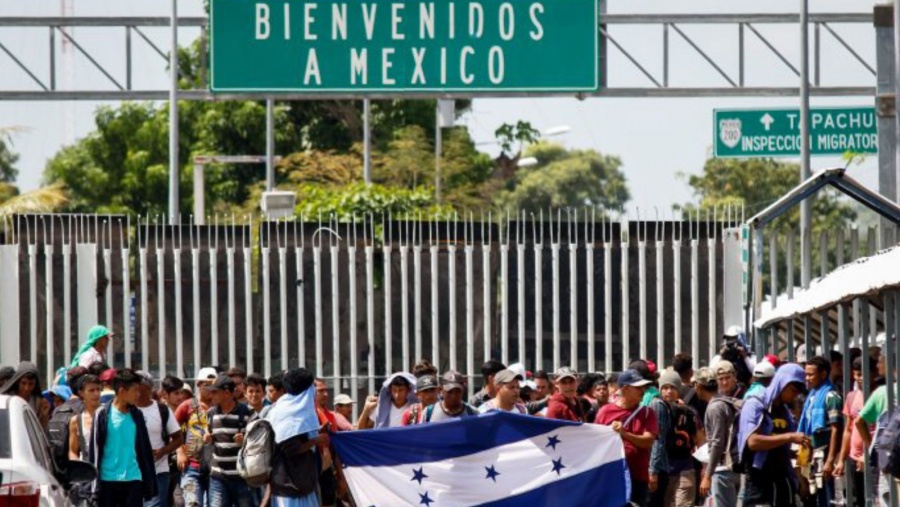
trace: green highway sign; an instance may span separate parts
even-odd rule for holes
[[[800,123],[799,109],[735,110],[718,110],[714,111],[714,157],[766,157],[799,156],[801,148]],[[877,153],[877,138],[876,117],[874,107],[832,107],[826,108],[810,108],[810,155],[841,155],[847,152],[870,154]]]
[[[212,0],[210,12],[211,50],[211,88],[213,92],[275,92],[412,94],[425,92],[440,93],[566,92],[595,91],[599,88],[598,7],[597,0],[361,0]]]

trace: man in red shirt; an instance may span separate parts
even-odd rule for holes
[[[556,392],[551,397],[549,401],[546,417],[551,419],[566,420],[578,422],[585,422],[585,412],[576,398],[578,381],[578,375],[576,371],[568,367],[561,367],[556,371],[555,378]]]
[[[317,445],[320,458],[320,468],[321,472],[319,477],[320,499],[322,506],[331,506],[336,504],[337,482],[330,445],[330,441],[326,438],[324,442]],[[337,423],[333,413],[327,408],[328,396],[328,388],[326,382],[321,379],[315,379],[316,395],[316,409],[319,425],[330,424],[330,431],[337,431]]]
[[[614,402],[603,406],[598,413],[595,423],[610,426],[615,432],[619,433],[623,441],[627,463],[631,477],[631,502],[641,507],[646,507],[649,487],[649,469],[651,450],[658,433],[658,423],[655,413],[649,408],[640,406],[645,388],[652,382],[644,379],[637,371],[629,369],[620,374],[617,379],[619,390],[619,398]]]

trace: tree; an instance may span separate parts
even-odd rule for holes
[[[19,159],[19,155],[11,151],[10,146],[10,136],[0,130],[0,183],[5,183],[10,184],[15,183],[18,174],[18,170],[15,165]]]
[[[699,209],[703,210],[730,206],[743,207],[748,217],[757,213],[774,202],[800,183],[799,165],[768,159],[708,159],[704,166],[702,175],[689,175],[686,180],[699,201]],[[844,226],[857,217],[852,206],[840,200],[835,194],[822,191],[812,200],[812,228],[813,232]],[[772,225],[777,228],[799,226],[799,207],[795,207]],[[686,212],[692,213],[698,210],[698,206],[689,204],[679,207]]]
[[[500,193],[495,202],[500,208],[525,209],[541,209],[589,206],[613,210],[620,210],[630,197],[624,174],[620,171],[621,161],[616,157],[603,155],[593,150],[567,150],[559,144],[541,142],[526,148],[525,155],[536,158],[538,163],[531,167],[519,168],[516,175],[509,183],[507,190]]]

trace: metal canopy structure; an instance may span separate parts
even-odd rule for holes
[[[771,77],[776,69],[789,76],[800,76],[798,65],[785,55],[795,46],[781,44],[765,34],[767,27],[799,24],[799,14],[601,14],[601,89],[594,94],[577,96],[618,97],[790,97],[800,94],[797,86],[782,86]],[[150,29],[169,27],[170,17],[0,17],[0,61],[18,70],[0,73],[0,100],[167,100],[169,89],[142,86],[134,70],[158,65],[160,72],[166,72],[167,54],[151,36]],[[812,52],[811,94],[817,96],[875,96],[875,66],[861,55],[866,52],[841,35],[842,27],[863,25],[874,31],[872,13],[820,13],[810,15],[813,33]],[[260,99],[273,96],[261,94],[212,94],[208,89],[206,52],[208,33],[207,17],[179,17],[178,27],[199,29],[201,48],[201,83],[197,89],[178,90],[179,100]],[[57,81],[57,61],[61,55],[57,39],[71,44],[77,53],[76,65],[103,76],[106,87],[94,89],[64,89]],[[708,83],[688,87],[673,85],[679,76],[672,59],[688,56],[701,58],[714,72]],[[697,26],[724,26],[733,32],[734,55],[724,61],[711,56],[719,49],[701,41],[696,34]],[[105,47],[123,48],[124,72],[114,70],[99,61],[80,40],[87,31],[103,39]],[[645,86],[620,86],[609,82],[607,69],[611,57],[624,59],[623,68],[630,65],[647,81]],[[10,49],[10,29],[26,29],[28,47],[46,47],[46,58],[29,61]],[[838,76],[823,75],[820,62],[833,56],[829,51],[843,52],[859,64],[855,72],[845,72]],[[772,55],[780,64],[753,73],[747,66],[751,45]],[[317,95],[287,93],[274,96],[287,100],[360,98],[354,94]],[[636,26],[648,35],[639,48],[627,41],[628,32]],[[414,93],[416,98],[470,98],[468,94],[442,94]],[[150,61],[133,50],[135,35],[137,44],[149,45],[154,55]],[[528,93],[519,92],[491,96],[569,96],[573,93]],[[371,94],[368,98],[397,98],[392,94]],[[646,53],[647,43],[656,46],[649,58]],[[13,86],[27,76],[28,87]],[[71,35],[67,28],[78,28],[78,36]],[[721,45],[724,41],[718,38],[713,45]]]

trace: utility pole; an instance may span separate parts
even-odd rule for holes
[[[169,204],[168,208],[170,225],[175,225],[180,221],[179,200],[179,152],[178,107],[177,103],[178,73],[177,10],[177,0],[172,0],[171,35],[170,71],[171,76],[169,95]]]
[[[899,36],[893,28],[896,24],[895,18],[900,12],[893,4],[881,4],[874,7],[874,18],[876,49],[876,67],[877,71],[876,106],[878,138],[878,192],[895,202],[898,195],[897,160],[898,156],[896,148],[898,136],[895,100],[897,85],[896,46]],[[883,219],[880,222],[880,237],[883,249],[896,243],[896,227],[889,220]]]
[[[363,113],[364,135],[364,181],[366,185],[372,185],[371,162],[371,104],[370,99],[366,98],[363,101]]]
[[[440,100],[437,100],[435,115],[436,116],[435,131],[435,199],[437,203],[441,203],[441,185],[440,162],[442,151],[442,124]]]
[[[274,190],[275,183],[274,166],[274,100],[271,98],[267,98],[266,103],[266,191],[270,192]]]
[[[800,24],[801,39],[800,48],[800,111],[801,161],[800,182],[804,181],[811,176],[810,161],[809,90],[809,43],[808,39],[809,11],[809,0],[801,0]],[[801,281],[803,288],[808,288],[811,277],[811,203],[809,199],[805,199],[801,202],[800,209],[801,254]]]

